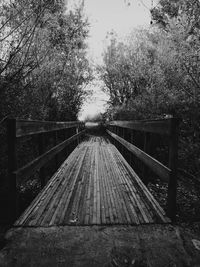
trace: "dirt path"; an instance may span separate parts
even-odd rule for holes
[[[114,226],[110,227],[96,226],[73,226],[40,228],[16,228],[9,231],[6,236],[7,240],[7,244],[0,254],[0,266],[15,266],[38,267],[43,266],[54,267],[58,266],[81,267],[88,267],[93,266],[98,267],[123,267],[127,266],[144,267],[180,267],[185,266],[196,267],[200,266],[200,251],[195,247],[193,243],[198,237],[191,234],[190,232],[178,227],[173,227],[169,225],[142,225],[138,226]]]

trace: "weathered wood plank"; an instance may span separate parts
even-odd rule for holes
[[[89,214],[89,224],[93,224],[96,222],[94,221],[93,221],[95,209],[95,202],[96,204],[95,197],[95,147],[94,143],[92,147],[93,147],[93,156],[92,167],[90,171],[91,172],[90,175],[90,193],[89,204],[89,208],[88,212],[89,210],[88,216]]]
[[[144,205],[143,204],[143,200],[138,196],[138,192],[134,187],[130,185],[130,179],[126,179],[127,174],[128,174],[125,169],[123,164],[125,160],[126,159],[122,158],[118,161],[118,164],[120,168],[120,173],[123,180],[124,181],[123,184],[127,184],[125,185],[130,186],[129,190],[130,190],[132,194],[130,194],[134,197],[134,201],[136,204],[137,209],[138,217],[140,217],[140,222],[143,223],[148,223],[152,222],[151,218],[149,218],[149,215]],[[116,157],[118,153],[116,151]]]
[[[97,224],[97,163],[98,165],[97,158],[97,148],[95,144],[94,149],[95,149],[94,156],[94,165],[93,176],[92,174],[94,183],[93,198],[93,208],[91,216],[92,218],[92,224]]]
[[[121,170],[118,158],[116,156],[113,152],[114,152],[114,147],[112,147],[112,152],[110,156],[113,157],[113,166],[114,164],[115,168],[119,168],[118,169],[119,174],[118,175],[119,179],[118,184],[120,184],[120,189],[119,187],[120,191],[119,192],[123,191],[122,189],[124,185],[124,183],[128,183],[127,182],[125,177],[125,182],[124,179],[124,174]],[[126,206],[127,206],[126,208],[128,211],[129,215],[131,218],[131,223],[136,223],[137,225],[137,218],[133,218],[134,214],[135,213],[131,212],[131,209],[129,209],[129,204],[130,206],[131,202],[127,202],[127,200],[125,196],[124,195]],[[140,211],[138,207],[139,206],[135,206],[137,207],[137,211],[138,217],[142,218],[140,219],[140,223],[144,223],[143,217],[141,216],[140,215]],[[134,193],[132,191],[128,190],[128,192],[130,192],[133,197]]]
[[[45,224],[46,226],[50,225],[54,225],[56,224],[55,221],[56,217],[59,217],[59,208],[62,204],[61,203],[63,199],[63,195],[68,193],[68,181],[69,183],[70,179],[73,179],[73,174],[74,166],[79,160],[80,154],[77,155],[79,156],[74,155],[68,165],[68,169],[63,174],[64,177],[66,177],[66,179],[62,179],[62,183],[60,184],[59,189],[57,192],[56,197],[52,198],[51,202],[49,206],[46,214],[42,222],[38,221],[39,224]]]
[[[92,165],[91,151],[91,147],[89,146],[88,146],[87,159],[86,163],[87,163],[85,167],[85,172],[84,177],[85,175],[85,180],[83,181],[85,185],[85,188],[83,193],[83,197],[82,204],[79,209],[79,215],[78,215],[80,219],[79,220],[81,225],[84,225],[84,222],[86,211],[87,206],[86,206],[88,190],[89,190],[90,171],[90,169]]]
[[[86,202],[86,209],[84,219],[84,224],[88,225],[90,220],[90,217],[91,203],[92,205],[91,200],[91,196],[93,189],[93,182],[92,171],[94,164],[93,166],[94,162],[94,149],[92,146],[91,151],[91,163],[89,177],[89,183],[87,195]]]
[[[90,225],[94,224],[98,225],[105,224],[135,224],[169,222],[168,218],[165,216],[164,212],[135,173],[116,148],[101,137],[93,137],[86,141],[82,142],[71,154],[40,194],[15,224],[17,226],[42,226],[65,225]]]
[[[99,170],[100,186],[100,192],[101,190],[100,197],[101,213],[101,223],[104,224],[106,223],[106,211],[105,213],[106,208],[105,193],[104,188],[103,175],[104,175],[102,171],[103,169],[103,164],[101,156],[101,149],[100,147],[99,156]]]
[[[48,191],[52,190],[51,189],[55,184],[59,178],[59,175],[62,171],[62,167],[66,166],[64,164],[63,162],[63,164],[60,168],[58,172],[55,173],[55,174],[49,181],[44,188],[40,192],[36,197],[31,204],[19,218],[15,223],[14,225],[19,225],[28,223],[27,222],[30,218],[32,213],[37,209],[38,205],[39,202],[43,201],[44,198]]]
[[[116,207],[120,204],[117,205],[117,200],[115,190],[116,190],[116,186],[113,180],[113,178],[112,173],[108,173],[111,175],[107,175],[109,180],[109,185],[108,183],[109,187],[110,197],[111,200],[112,210],[114,222],[116,222],[120,223],[122,221],[121,214],[122,213],[118,212],[118,208]],[[103,152],[104,152],[105,163],[106,162],[108,161],[107,149],[104,148],[100,150],[103,151],[101,152],[103,156]],[[105,165],[103,167],[105,170]],[[107,143],[107,147],[109,146]]]
[[[97,165],[96,168],[97,186],[97,224],[101,224],[101,220],[100,207],[101,205],[100,200],[101,202],[100,193],[100,184],[99,169],[99,148],[98,146],[96,157],[97,155],[96,162]]]
[[[105,216],[106,224],[110,224],[110,208],[109,197],[107,193],[107,188],[106,179],[108,179],[109,178],[107,168],[105,163],[106,161],[104,157],[103,156],[102,151],[101,153],[101,157],[102,167],[101,171],[102,175],[103,188],[105,204]]]
[[[139,220],[138,217],[140,216],[139,212],[136,212],[136,205],[133,205],[134,201],[133,197],[134,193],[128,188],[127,181],[128,180],[123,180],[124,176],[123,178],[120,172],[119,178],[121,179],[121,183],[123,183],[127,190],[129,200],[128,202],[127,196],[125,196],[126,200],[126,204],[128,207],[129,212],[131,219],[131,223],[135,224],[139,224]],[[114,156],[113,150],[111,151],[110,152],[110,157],[113,157],[114,159],[114,163],[115,161],[117,165],[120,170],[120,166],[118,162],[118,158]]]
[[[101,150],[102,162],[104,163],[102,167],[102,170],[104,174],[103,176],[105,188],[105,192],[107,201],[106,209],[107,213],[107,217],[106,217],[110,224],[114,222],[114,217],[113,212],[114,206],[112,202],[111,193],[110,184],[111,176],[110,176],[111,174],[107,166],[108,160],[105,155],[105,149],[103,149]]]
[[[120,182],[119,177],[120,174],[119,173],[118,166],[115,165],[115,162],[111,161],[112,158],[111,157],[107,157],[107,159],[106,164],[110,174],[110,180],[112,180],[112,183],[115,184],[116,192],[115,190],[116,199],[118,203],[118,207],[120,219],[120,223],[126,224],[129,222],[130,224],[130,220],[129,215],[126,208],[123,198]]]
[[[85,155],[86,155],[87,149],[86,149],[83,154],[82,156],[81,154],[81,159],[80,159],[78,167],[75,174],[73,178],[72,184],[71,184],[69,193],[66,198],[63,198],[63,209],[61,209],[62,213],[60,213],[59,224],[63,224],[64,221],[63,221],[66,215],[66,212],[71,199],[70,199],[72,195],[76,182],[81,170],[83,161],[84,161]]]
[[[165,222],[170,222],[169,218],[166,217],[164,212],[160,205],[159,204],[151,194],[147,188],[143,183],[141,180],[130,166],[125,160],[122,156],[121,154],[116,152],[116,155],[119,157],[120,161],[123,160],[127,170],[128,170],[129,174],[131,174],[133,185],[131,186],[137,190],[141,190],[145,195],[148,200],[151,204],[154,211],[156,211],[159,215],[162,221]],[[144,198],[143,201],[146,201]]]
[[[49,224],[50,225],[56,225],[60,223],[60,218],[62,214],[65,217],[66,213],[65,211],[65,214],[62,213],[66,205],[66,199],[68,198],[71,191],[72,185],[73,187],[73,182],[76,177],[76,172],[82,157],[84,154],[85,153],[83,149],[77,149],[78,154],[71,158],[70,162],[68,162],[68,167],[65,169],[67,170],[64,175],[63,178],[63,185],[61,188],[62,191],[61,194],[57,194],[57,195],[53,197],[58,198],[58,200],[57,207]],[[68,217],[67,219],[66,219],[68,224],[69,222]],[[61,222],[62,225],[65,222]],[[64,219],[62,220],[65,220],[65,218]]]
[[[121,223],[125,223],[126,224],[131,222],[130,219],[130,217],[128,212],[124,201],[120,183],[120,176],[119,172],[118,167],[115,163],[115,160],[112,159],[112,156],[108,155],[107,157],[106,164],[110,174],[110,177],[116,185],[116,195],[118,202],[119,208],[120,206],[121,219]],[[107,151],[106,149],[105,154]]]
[[[68,159],[63,163],[59,169],[53,176],[46,185],[43,189],[34,200],[31,204],[17,221],[16,224],[25,224],[31,218],[33,213],[36,213],[40,206],[40,202],[41,204],[47,197],[49,195],[53,196],[55,191],[54,191],[61,182],[62,182],[62,178],[64,174],[67,170],[66,169],[66,161],[69,167],[69,165],[71,160],[73,160],[75,154],[77,156],[80,154],[77,154],[77,149],[75,149]]]

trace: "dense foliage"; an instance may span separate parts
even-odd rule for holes
[[[88,34],[88,23],[83,14],[83,6],[79,6],[73,11],[68,11],[64,0],[13,0],[11,1],[1,1],[0,8],[0,114],[0,120],[8,115],[12,115],[16,117],[21,117],[35,119],[60,120],[75,120],[80,109],[85,93],[83,87],[91,80],[91,72],[89,64],[86,57],[86,45],[85,40]]]
[[[110,44],[104,53],[104,64],[98,68],[105,85],[103,89],[110,95],[110,107],[107,112],[109,117],[113,119],[137,119],[156,118],[163,117],[168,114],[182,118],[181,128],[180,149],[180,167],[184,169],[184,173],[188,172],[198,177],[200,166],[200,75],[200,6],[199,1],[179,0],[161,0],[157,6],[152,10],[153,25],[148,29],[142,29],[135,31],[129,35],[126,41],[119,41],[116,36],[111,38]]]

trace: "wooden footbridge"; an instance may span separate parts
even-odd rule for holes
[[[14,223],[6,236],[8,242],[5,248],[0,253],[0,266],[78,266],[121,267],[130,266],[141,267],[198,266],[197,261],[199,254],[191,244],[192,237],[171,223],[176,217],[176,194],[177,180],[176,176],[178,141],[178,119],[173,118],[159,120],[145,121],[115,121],[109,122],[96,129],[96,135],[81,122],[48,122],[28,121],[13,119],[8,121],[9,201],[10,217]],[[35,173],[40,180],[41,186],[41,191],[24,212],[20,213],[19,189],[21,181],[31,179]],[[164,211],[148,189],[147,180],[149,173],[149,169],[159,178],[168,183],[167,209]],[[22,166],[18,165],[17,146],[24,138],[28,139],[34,137],[34,143],[39,152],[36,158]],[[152,149],[159,140],[159,136],[163,136],[167,142],[168,164],[165,165],[153,157]],[[46,182],[45,166],[50,162],[58,168],[52,177]],[[45,148],[47,138],[52,138],[53,146]],[[137,160],[142,165],[142,173],[138,173],[136,166]],[[64,160],[59,160],[62,153]]]
[[[169,222],[163,211],[144,185],[119,152],[109,141],[101,137],[89,137],[89,140],[82,142],[71,154],[48,183],[41,193],[17,221],[14,225],[21,226],[42,226],[65,225],[73,224],[77,225],[126,224],[138,224],[158,222]]]
[[[86,131],[82,122],[65,122],[61,123],[51,122],[26,121],[13,119],[8,121],[10,188],[11,195],[10,209],[16,218],[18,215],[19,205],[18,196],[18,189],[21,179],[27,179],[32,176],[34,172],[40,170],[40,174],[41,184],[43,188],[40,193],[15,223],[15,226],[42,226],[65,225],[94,225],[117,224],[127,224],[136,225],[150,223],[169,223],[170,219],[174,219],[176,202],[176,172],[177,150],[177,119],[173,118],[163,120],[132,122],[113,121],[104,126],[107,135],[101,136],[93,136],[89,135],[84,139]],[[158,203],[138,176],[116,147],[117,143],[141,160],[159,176],[164,180],[169,182],[168,199],[168,217]],[[134,131],[140,131],[144,134],[146,150],[149,133],[163,134],[169,137],[169,167],[167,167],[137,147],[133,144],[134,136],[133,138]],[[17,170],[17,152],[16,147],[17,139],[38,134],[39,137],[38,142],[40,155],[35,159]],[[43,165],[56,156],[74,142],[78,145],[62,164],[50,180],[45,184]],[[56,145],[48,151],[44,152],[44,144],[45,134],[53,132]],[[68,135],[65,140],[57,144],[57,138],[59,130]],[[131,141],[127,141],[127,129],[131,135]],[[114,140],[114,144],[110,143]]]

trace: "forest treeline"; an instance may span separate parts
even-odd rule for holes
[[[84,15],[83,8],[83,4],[76,7],[73,11],[69,11],[64,0],[11,0],[13,1],[2,0],[0,4],[0,120],[7,116],[11,116],[29,119],[46,120],[76,120],[84,97],[86,93],[83,89],[86,84],[92,79],[91,70],[86,55],[86,39],[88,35],[88,22]]]
[[[106,114],[108,118],[116,120],[152,119],[173,116],[181,118],[179,152],[179,166],[183,172],[198,177],[200,173],[200,63],[200,2],[196,0],[161,0],[158,5],[151,10],[152,21],[149,29],[138,29],[133,31],[125,40],[121,41],[114,32],[111,33],[109,46],[105,49],[103,57],[103,64],[98,67],[99,73],[104,82],[104,86],[103,90],[109,94],[110,98],[109,107]]]

